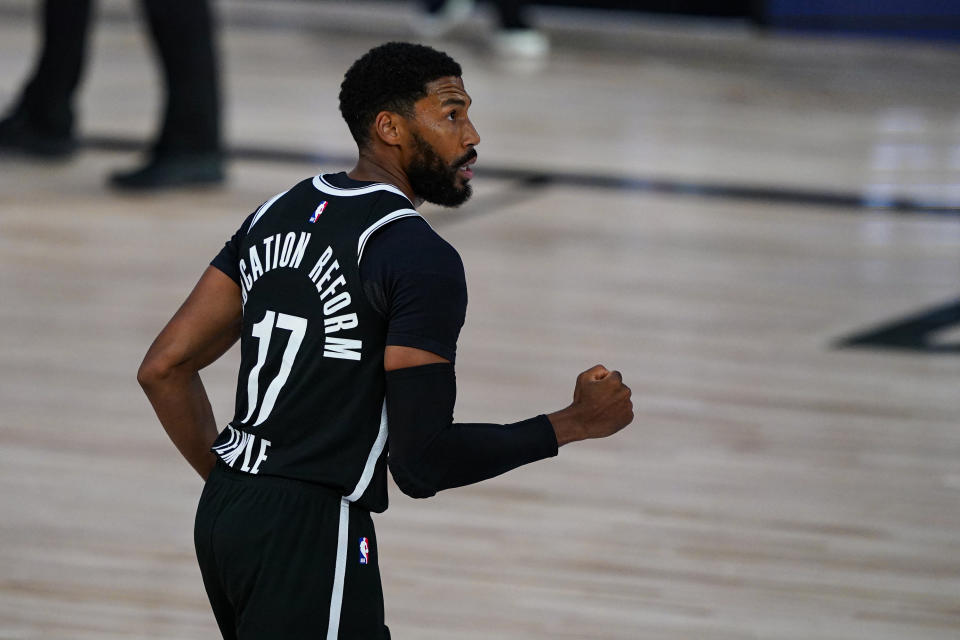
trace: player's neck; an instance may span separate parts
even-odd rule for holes
[[[355,167],[346,174],[349,178],[359,181],[380,182],[390,184],[399,188],[415,206],[419,206],[423,201],[416,196],[405,173],[400,168],[362,151]]]

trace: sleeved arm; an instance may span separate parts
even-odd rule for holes
[[[386,345],[413,347],[432,352],[450,361],[455,361],[457,340],[465,318],[467,303],[467,291],[463,265],[458,253],[420,218],[397,220],[376,233],[367,244],[360,267],[361,277],[366,295],[375,308],[388,319]]]
[[[471,484],[499,475],[522,465],[557,455],[558,445],[552,423],[543,415],[508,425],[460,423],[453,422],[456,386],[453,364],[440,363],[402,369],[386,372],[386,397],[390,439],[389,467],[398,487],[408,496],[426,499],[441,490]]]
[[[232,237],[226,242],[224,246],[214,259],[209,264],[218,269],[227,275],[239,285],[240,283],[239,258],[240,242],[248,229],[251,220],[254,214],[250,214]]]
[[[465,317],[467,298],[463,266],[458,253],[419,218],[396,220],[370,239],[361,264],[361,274],[368,299],[388,320],[387,345],[409,346],[433,352],[451,362],[386,371],[386,397],[390,445],[388,463],[398,487],[411,497],[426,498],[441,490],[475,483],[501,474],[522,465],[556,455],[558,446],[552,423],[543,415],[509,425],[453,423],[456,388],[454,365],[457,339]]]

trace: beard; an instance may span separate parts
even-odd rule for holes
[[[430,144],[417,134],[412,133],[416,152],[407,170],[407,175],[414,193],[428,202],[447,207],[456,207],[462,204],[472,196],[472,186],[467,182],[461,187],[457,187],[459,167],[471,159],[476,155],[476,151],[472,149],[466,154],[451,165],[446,164]]]

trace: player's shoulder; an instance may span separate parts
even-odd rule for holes
[[[301,208],[304,198],[310,188],[310,178],[305,178],[292,186],[268,198],[251,213],[240,227],[241,232],[248,235],[269,212],[271,218],[275,217],[279,212],[288,211]],[[262,222],[259,228],[263,228]]]
[[[251,228],[269,213],[271,218],[279,214],[301,215],[308,207],[311,213],[316,209],[329,215],[334,212],[337,219],[350,220],[362,230],[373,225],[391,213],[401,211],[408,215],[416,213],[407,197],[396,186],[380,183],[354,181],[345,172],[314,175],[303,179],[264,201],[254,212],[246,228]]]
[[[413,216],[397,220],[383,227],[373,234],[367,247],[364,260],[369,259],[371,267],[377,264],[389,265],[391,271],[443,274],[452,276],[462,279],[464,270],[462,261],[458,251],[432,228],[426,220],[419,216]]]
[[[415,214],[413,205],[400,189],[391,184],[353,180],[344,172],[329,174],[319,174],[311,179],[311,185],[319,192],[336,200],[339,206],[348,206],[355,208],[365,227],[374,225],[390,214],[397,213]]]
[[[275,204],[291,204],[305,198],[311,200],[325,200],[336,201],[339,207],[347,206],[358,209],[371,209],[377,211],[401,208],[412,208],[411,203],[399,188],[389,184],[383,183],[357,181],[350,178],[342,171],[338,173],[322,173],[304,178],[287,189],[266,200],[260,208],[271,207]]]

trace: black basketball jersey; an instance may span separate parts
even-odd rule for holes
[[[243,305],[241,353],[234,418],[216,439],[212,450],[229,466],[245,473],[293,478],[324,485],[341,493],[346,499],[377,513],[387,508],[386,463],[387,423],[384,395],[383,357],[387,320],[373,309],[363,291],[358,267],[368,238],[378,229],[398,219],[419,215],[397,187],[378,183],[350,189],[335,187],[321,175],[305,180],[263,204],[250,219],[238,246],[240,282]]]

